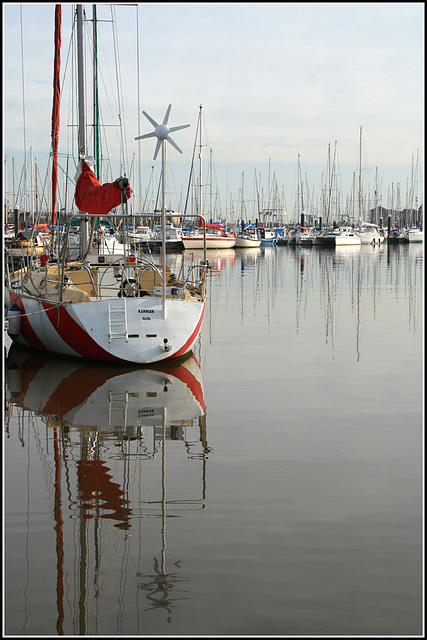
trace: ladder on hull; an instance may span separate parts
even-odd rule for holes
[[[120,426],[127,427],[128,401],[128,392],[116,393],[109,391],[109,426]]]
[[[111,343],[113,339],[124,339],[127,343],[128,339],[127,314],[126,303],[126,297],[116,299],[112,298],[108,300],[108,311],[109,333],[109,343]]]

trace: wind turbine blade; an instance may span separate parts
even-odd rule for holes
[[[153,126],[155,127],[159,126],[157,122],[153,119],[152,119],[144,110],[143,113]]]
[[[184,125],[173,127],[169,129],[169,133],[172,133],[179,130],[190,127],[192,125],[188,124],[186,125]]]
[[[165,116],[162,124],[164,125],[168,125],[167,124],[169,117],[171,109],[172,104],[169,104],[168,108],[167,108]]]
[[[161,146],[162,140],[158,139],[157,142],[154,155],[153,160],[156,160],[157,156]]]
[[[181,149],[178,146],[169,136],[167,139],[167,140],[178,152],[182,154],[183,153]]]
[[[146,138],[155,137],[156,135],[156,133],[154,132],[151,133],[142,135],[135,138],[135,140],[146,139]]]

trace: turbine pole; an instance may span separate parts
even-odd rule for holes
[[[162,275],[163,273],[162,282],[163,315],[164,320],[166,317],[166,174],[166,156],[165,139],[161,140],[162,152]]]
[[[145,139],[152,137],[158,137],[153,159],[156,160],[159,151],[161,146],[162,152],[162,214],[161,218],[162,222],[161,226],[162,232],[162,288],[163,310],[163,318],[166,317],[166,229],[166,149],[165,142],[168,141],[180,154],[182,151],[174,141],[170,138],[170,133],[189,127],[189,124],[169,128],[167,125],[172,105],[168,105],[163,121],[160,125],[144,111],[143,112],[146,117],[155,128],[154,132],[136,137],[135,140]]]

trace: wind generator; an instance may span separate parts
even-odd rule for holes
[[[182,125],[169,128],[167,125],[169,118],[172,104],[169,104],[166,111],[162,124],[158,124],[150,115],[144,111],[142,112],[155,128],[153,132],[136,137],[135,140],[148,139],[146,138],[157,137],[157,142],[153,158],[154,162],[157,158],[161,146],[162,152],[162,243],[162,273],[166,274],[166,151],[165,142],[167,141],[182,155],[182,151],[176,143],[171,139],[170,134],[190,126],[190,124]],[[163,315],[165,318],[166,307],[165,303],[166,297],[166,280],[163,276]]]

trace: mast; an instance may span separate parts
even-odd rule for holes
[[[36,222],[34,214],[34,201],[33,180],[33,156],[32,147],[30,147],[30,202],[30,209],[31,223],[34,225]]]
[[[211,219],[215,219],[215,217],[213,211],[213,194],[212,190],[213,184],[213,168],[212,151],[212,147],[210,150],[210,213]]]
[[[359,215],[359,223],[362,219],[361,211],[362,189],[362,182],[361,178],[362,170],[361,166],[362,164],[362,128],[360,125],[360,134],[359,155],[359,205],[358,209]]]
[[[166,276],[165,278],[166,270],[166,198],[166,139],[161,139],[162,159],[162,181],[161,179],[162,188],[162,263],[162,316],[164,320],[166,317]]]
[[[7,192],[7,156],[5,156],[4,165],[4,182],[5,186],[4,199],[4,221],[8,223],[8,219]]]
[[[199,145],[200,149],[199,154],[199,215],[202,215],[202,105],[200,105],[199,110]]]
[[[77,52],[78,74],[78,151],[80,160],[84,160],[86,156],[86,107],[85,84],[84,42],[83,5],[76,5],[77,31]],[[81,241],[80,248],[81,258],[86,255],[88,248],[88,221],[82,218],[81,223]]]
[[[78,150],[80,159],[84,159],[86,155],[86,122],[85,99],[85,77],[84,54],[84,36],[83,13],[83,5],[77,5],[76,9],[77,23],[77,45],[78,67],[78,112],[79,116],[78,127]]]
[[[242,225],[241,229],[243,232],[244,225],[245,219],[244,221],[245,215],[244,196],[244,171],[242,171],[242,178],[241,197],[241,225]]]
[[[93,63],[94,67],[93,74],[93,117],[94,125],[93,123],[94,131],[94,156],[96,171],[96,176],[99,181],[100,179],[100,157],[99,134],[99,106],[98,83],[98,66],[97,43],[97,14],[96,5],[93,5]]]
[[[61,5],[55,5],[55,12],[54,59],[54,73],[53,96],[51,133],[52,145],[52,212],[51,217],[52,225],[55,225],[55,215],[57,192],[57,159],[59,136],[60,100],[60,79],[61,49],[61,26],[62,14]]]

